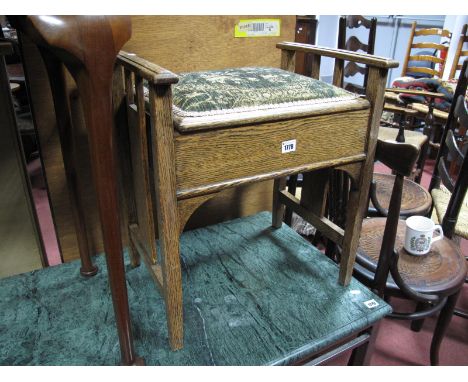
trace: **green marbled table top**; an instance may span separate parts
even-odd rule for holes
[[[264,212],[259,214],[184,233],[181,238],[181,254],[183,271],[184,299],[185,345],[181,351],[173,352],[169,349],[163,301],[144,265],[132,270],[127,264],[127,281],[133,328],[137,353],[145,358],[147,365],[253,365],[293,363],[331,344],[376,322],[391,311],[390,307],[354,279],[348,287],[338,285],[338,267],[285,224],[281,229],[271,229],[271,214]],[[0,364],[9,365],[118,364],[120,355],[103,255],[96,259],[100,269],[98,275],[90,279],[79,277],[79,263],[75,262],[0,280]],[[370,309],[363,303],[374,299],[379,305]]]

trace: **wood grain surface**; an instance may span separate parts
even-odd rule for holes
[[[244,16],[228,15],[224,16],[132,16],[133,34],[129,42],[124,46],[123,50],[133,53],[152,62],[176,73],[182,72],[217,69],[246,66],[262,66],[279,67],[281,52],[274,46],[281,41],[294,41],[296,16]],[[242,19],[259,19],[257,18],[281,19],[281,35],[277,37],[247,38],[234,38],[234,27]]]
[[[178,190],[191,189],[206,184],[214,183],[271,172],[287,168],[299,167],[309,163],[330,162],[342,158],[351,157],[365,152],[367,123],[369,116],[369,110],[362,110],[345,113],[340,113],[293,120],[270,123],[188,135],[180,135],[176,137],[176,173]],[[295,152],[281,154],[281,142],[292,139],[297,139],[297,148]],[[334,136],[336,150],[329,150],[329,136]]]
[[[459,285],[461,280],[466,276],[466,262],[461,254],[459,249],[453,241],[446,239],[433,243],[430,251],[427,255],[419,256],[411,255],[403,248],[406,228],[405,221],[401,219],[398,224],[395,246],[399,253],[399,257],[398,268],[405,282],[411,287],[421,292],[430,293],[435,293],[449,290],[452,285]],[[386,219],[384,218],[373,218],[364,220],[358,252],[377,263],[380,251]]]
[[[402,195],[400,215],[408,216],[415,215],[425,215],[431,207],[432,199],[428,191],[416,183],[406,178],[403,183],[403,191]],[[382,207],[385,209],[389,209],[390,200],[394,182],[395,182],[395,176],[390,174],[373,173],[373,179],[376,183],[377,191],[376,189],[377,199]]]
[[[295,29],[295,16],[265,16],[269,18],[281,18],[281,37],[234,39],[233,25],[241,19],[257,18],[261,16],[132,16],[132,38],[122,49],[135,53],[175,72],[194,70],[219,69],[227,67],[256,65],[279,67],[281,54],[275,47],[277,42],[285,40],[294,41]],[[55,226],[64,262],[79,258],[78,245],[66,183],[59,138],[56,126],[51,93],[43,62],[36,47],[24,36],[20,36],[23,44],[25,71],[31,93],[37,131]],[[93,181],[90,168],[88,139],[84,124],[81,103],[75,90],[77,86],[67,73],[67,83],[71,106],[76,149],[79,154],[77,165],[77,173],[82,181],[79,188],[86,211],[86,226],[91,254],[103,252],[102,238]],[[239,191],[239,195],[254,199],[258,204],[258,210],[251,200],[236,197],[232,191],[221,192],[232,203],[231,207],[220,195],[196,211],[196,218],[191,219],[189,226],[193,228],[203,226],[205,221],[221,221],[224,217],[234,218],[233,212],[252,213],[271,209],[271,197],[265,189],[271,190],[271,184],[267,187],[263,184],[250,186],[247,191]],[[125,221],[122,225],[124,244],[128,243]],[[208,34],[192,32],[206,28]],[[264,197],[257,199],[255,189]]]

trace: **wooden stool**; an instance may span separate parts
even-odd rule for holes
[[[387,141],[392,142],[405,142],[417,147],[420,152],[429,138],[422,133],[405,129],[407,119],[413,117],[418,113],[414,110],[385,103],[384,110],[392,112],[400,116],[399,123],[399,128],[395,128],[382,126],[379,129],[378,139],[383,142]],[[432,201],[430,193],[417,183],[405,177],[403,187],[403,192],[400,212],[400,216],[407,217],[414,215],[427,215],[431,207]],[[370,194],[371,203],[369,209],[370,216],[376,213],[382,216],[387,216],[392,191],[395,180],[395,175],[391,175],[374,173]],[[418,168],[415,171],[417,176],[422,169]]]
[[[188,219],[198,207],[224,189],[267,179],[275,179],[272,227],[281,228],[285,205],[306,219],[327,236],[342,246],[343,252],[338,281],[345,286],[350,282],[362,219],[366,209],[379,121],[383,103],[384,88],[388,69],[397,66],[396,62],[379,57],[294,43],[281,43],[276,46],[282,50],[282,70],[265,68],[244,68],[176,75],[133,54],[123,53],[119,54],[114,101],[126,109],[132,162],[124,167],[134,172],[126,174],[127,184],[132,184],[135,194],[127,193],[133,261],[137,265],[141,255],[165,298],[170,347],[179,350],[183,345],[182,287],[179,248],[179,238]],[[345,59],[369,66],[369,85],[364,99],[338,88],[293,73],[296,50],[313,54],[313,77],[318,78],[321,55],[336,58],[336,74],[340,79]],[[323,216],[329,172],[333,168],[343,169],[350,175],[352,184],[346,226],[343,231]],[[300,201],[284,189],[287,175],[304,172],[304,186]],[[158,245],[154,239],[159,236]]]
[[[430,193],[417,183],[408,179],[405,179],[403,185],[403,191],[401,205],[400,216],[405,217],[416,215],[427,215],[431,209],[432,203],[432,199]],[[371,187],[371,196],[370,213],[378,212],[380,215],[385,216],[388,214],[388,210],[390,203],[391,195],[395,181],[395,176],[390,174],[374,173],[373,178],[374,187]]]

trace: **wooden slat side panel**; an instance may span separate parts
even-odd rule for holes
[[[229,129],[186,135],[181,135],[176,138],[176,173],[178,190],[195,188],[200,185],[221,182],[227,180],[269,173],[286,168],[298,167],[308,163],[328,161],[364,153],[369,113],[368,109],[344,113],[318,116],[316,117],[253,125]],[[282,154],[281,142],[296,139],[296,151]],[[330,150],[330,137],[334,137],[333,145],[337,150]]]
[[[427,55],[414,55],[409,57],[409,61],[430,61],[436,63],[444,63],[445,61],[445,60],[438,57]]]
[[[419,36],[424,35],[424,36],[429,35],[438,35],[442,37],[451,37],[451,32],[447,30],[443,29],[435,28],[427,28],[425,29],[420,29],[415,31],[415,36]]]
[[[407,72],[412,73],[421,73],[430,74],[431,76],[435,76],[439,75],[439,72],[435,70],[429,68],[421,67],[408,67],[407,70]]]
[[[131,154],[133,166],[133,184],[135,192],[135,199],[138,224],[143,241],[146,246],[145,251],[150,254],[154,262],[157,256],[155,244],[155,232],[153,210],[149,180],[149,169],[147,160],[148,154],[146,149],[147,141],[146,132],[140,128],[138,114],[133,107],[128,107],[127,111],[129,126],[129,133],[132,150]]]
[[[427,42],[423,42],[419,43],[414,43],[410,46],[413,48],[424,48],[435,49],[444,51],[448,50],[448,46],[442,45],[442,44]]]

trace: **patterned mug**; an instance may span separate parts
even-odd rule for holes
[[[414,255],[426,255],[430,250],[432,243],[442,239],[444,237],[442,228],[440,225],[436,224],[429,218],[421,216],[412,216],[406,220],[406,230],[404,247],[407,252]],[[439,231],[440,235],[434,238],[432,233],[436,230]]]

